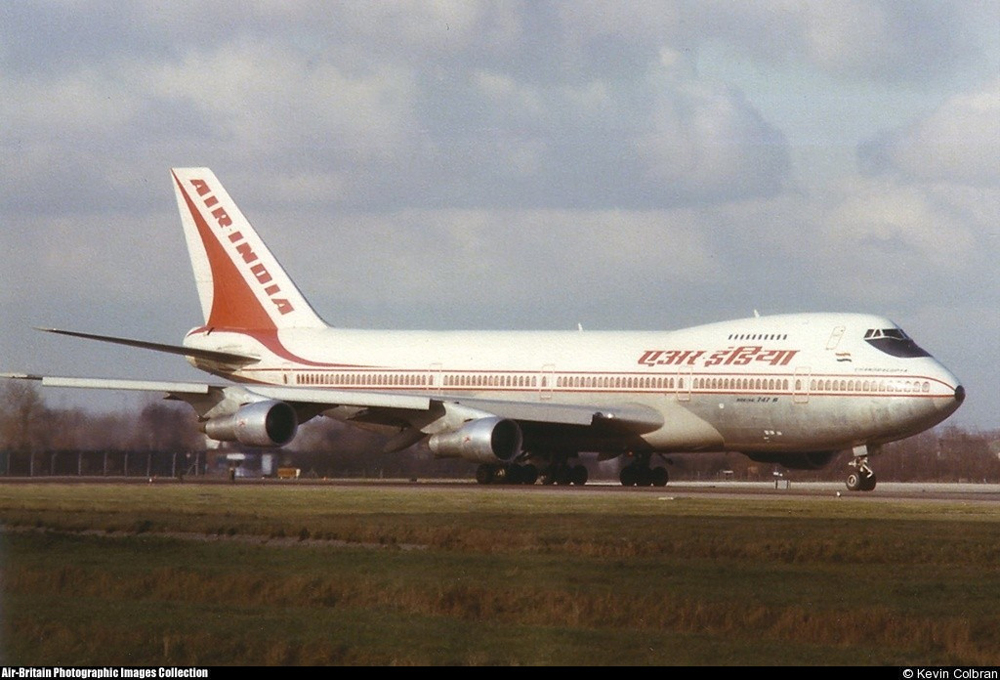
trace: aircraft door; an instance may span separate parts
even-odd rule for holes
[[[441,374],[443,366],[440,362],[436,362],[429,365],[429,385],[434,392],[441,393],[443,390],[443,382]]]
[[[683,402],[690,401],[691,395],[693,366],[681,366],[677,373],[677,400]]]
[[[835,350],[844,334],[845,330],[845,326],[836,326],[832,331],[831,335],[827,343],[826,348],[829,351]]]
[[[551,400],[553,391],[554,374],[555,368],[554,364],[545,364],[542,368],[539,385],[540,385],[539,400],[544,401]]]
[[[795,369],[793,384],[793,403],[808,403],[810,391],[811,368],[803,366]]]

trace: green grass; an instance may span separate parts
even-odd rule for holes
[[[915,664],[1000,664],[1000,576],[997,537],[1000,509],[986,504],[881,502],[858,499],[712,499],[639,492],[564,493],[539,491],[270,485],[17,485],[0,485],[0,516],[7,528],[2,538],[2,662],[17,664],[463,664],[467,665],[608,664]]]

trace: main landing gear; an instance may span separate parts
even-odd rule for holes
[[[854,457],[848,464],[854,469],[849,474],[846,480],[846,486],[849,491],[871,491],[876,487],[877,479],[874,472],[868,463],[869,456],[879,452],[879,447],[859,446],[854,449]]]
[[[557,484],[560,485],[585,485],[588,479],[589,475],[587,468],[581,464],[573,465],[564,462],[560,463],[554,463],[544,470],[541,475],[542,484],[549,485]]]
[[[483,463],[479,465],[476,472],[476,481],[480,484],[520,484],[531,485],[535,483],[539,475],[537,468],[533,465],[527,464],[514,464],[500,465]]]
[[[650,454],[637,454],[634,461],[621,469],[620,474],[620,481],[623,486],[654,486],[661,487],[666,485],[668,481],[667,469],[661,466],[650,467]]]
[[[539,481],[545,485],[586,485],[589,475],[586,467],[578,464],[571,465],[564,462],[554,462],[540,471],[534,464],[482,464],[478,466],[476,473],[476,479],[479,484],[517,484],[532,485]]]

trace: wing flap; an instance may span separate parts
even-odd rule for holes
[[[629,404],[613,406],[560,404],[548,402],[512,402],[497,400],[455,398],[448,401],[491,413],[498,416],[520,421],[565,425],[606,427],[640,434],[658,429],[664,425],[664,418],[658,411],[642,404]]]
[[[425,411],[431,408],[432,399],[428,396],[361,391],[305,388],[301,387],[280,387],[260,385],[245,388],[254,393],[272,399],[294,403],[307,403],[319,405],[411,410]]]

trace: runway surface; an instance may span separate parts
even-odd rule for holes
[[[923,482],[919,483],[882,482],[872,492],[848,492],[842,482],[793,482],[785,479],[769,482],[713,481],[701,482],[677,481],[662,487],[624,487],[613,481],[594,481],[582,486],[534,485],[480,485],[471,480],[333,479],[308,479],[286,480],[254,478],[239,478],[233,481],[226,477],[214,476],[188,476],[181,480],[170,478],[120,477],[84,477],[68,476],[0,478],[0,484],[39,483],[85,484],[206,484],[248,485],[356,487],[363,486],[424,488],[442,491],[479,489],[515,493],[544,493],[577,494],[592,493],[649,494],[664,498],[681,497],[718,497],[832,498],[874,501],[904,500],[915,501],[957,501],[975,503],[1000,503],[1000,484],[938,483]]]

